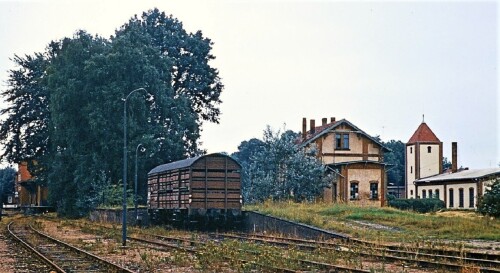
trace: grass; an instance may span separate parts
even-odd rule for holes
[[[386,241],[394,241],[422,239],[469,239],[500,240],[500,220],[483,217],[473,212],[442,212],[427,214],[423,214],[407,211],[402,211],[387,207],[381,208],[365,207],[343,204],[305,203],[281,202],[266,201],[260,204],[244,206],[246,210],[252,210],[303,223],[347,234],[358,238],[374,240],[373,238],[382,239]],[[388,228],[375,229],[366,227],[375,224],[381,225]]]

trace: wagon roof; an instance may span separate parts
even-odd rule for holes
[[[231,158],[231,157],[221,153],[211,153],[213,154],[209,154],[190,158],[165,164],[160,165],[152,169],[148,174],[149,175],[153,174],[167,171],[175,169],[180,169],[189,167],[195,163],[198,159],[209,156],[214,156],[227,157]]]

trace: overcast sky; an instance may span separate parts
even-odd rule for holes
[[[170,1],[8,1],[0,0],[0,89],[6,89],[7,70],[14,67],[9,59],[15,54],[31,54],[42,51],[50,41],[72,36],[78,28],[107,38],[133,15],[156,7],[179,19],[190,33],[200,30],[214,42],[213,53],[217,59],[212,63],[220,72],[225,88],[222,97],[220,124],[206,124],[202,133],[202,147],[209,152],[234,152],[242,141],[261,137],[267,124],[276,129],[283,128],[300,131],[303,117],[316,119],[318,125],[323,117],[345,118],[369,134],[378,135],[385,141],[392,139],[407,141],[425,117],[425,121],[444,144],[444,156],[451,159],[451,141],[458,141],[458,164],[474,168],[497,167],[500,162],[500,129],[498,79],[498,1],[475,2],[460,1],[390,2],[362,1],[352,2],[326,1]]]

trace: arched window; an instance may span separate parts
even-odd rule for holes
[[[464,190],[463,188],[459,188],[459,207],[462,208],[464,207]]]
[[[426,190],[422,190],[422,197],[423,199],[427,198],[427,194],[426,196],[427,192]]]
[[[432,149],[431,145],[430,147],[429,145],[427,148],[428,153],[431,153]]]
[[[472,187],[470,188],[469,189],[469,207],[472,208],[474,207],[475,203],[475,197],[474,188]]]
[[[429,191],[428,189],[429,198],[433,198],[432,191],[432,189],[430,189]]]
[[[450,188],[449,191],[449,199],[448,197],[449,202],[449,206],[451,209],[454,205],[454,192],[453,188]]]
[[[436,189],[435,192],[435,198],[440,199],[440,194],[439,189]]]

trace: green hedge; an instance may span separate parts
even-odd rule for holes
[[[445,203],[441,200],[436,198],[422,199],[397,199],[389,198],[389,206],[402,210],[411,210],[417,212],[424,213],[437,211],[445,208]]]

